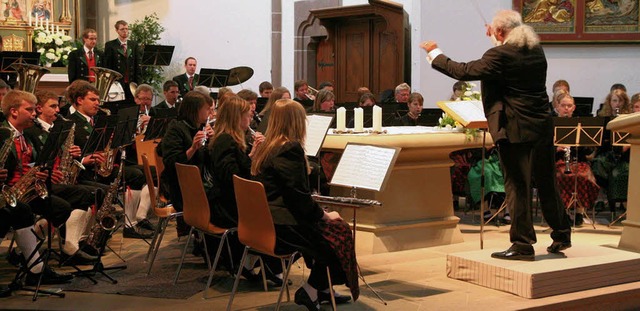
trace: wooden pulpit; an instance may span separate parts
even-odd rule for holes
[[[627,219],[622,222],[624,226],[620,241],[618,247],[622,249],[640,252],[640,239],[637,238],[640,236],[640,194],[637,190],[640,186],[640,174],[636,174],[640,168],[640,112],[627,115],[622,115],[613,120],[608,123],[607,128],[612,131],[626,132],[631,134],[631,137],[626,140],[631,145],[630,156],[627,203]]]

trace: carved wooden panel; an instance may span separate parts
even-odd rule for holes
[[[364,21],[357,23],[344,25],[339,32],[338,65],[339,63],[337,81],[339,86],[336,90],[338,100],[342,102],[354,102],[358,100],[357,95],[357,89],[362,86],[368,86],[370,79],[370,52],[371,48],[370,35],[370,25],[368,21]]]
[[[317,47],[316,64],[316,86],[323,82],[328,81],[335,85],[336,85],[335,76],[336,64],[335,54],[333,50],[333,45],[331,41],[327,40],[323,40],[318,43]]]

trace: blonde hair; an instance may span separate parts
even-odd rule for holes
[[[273,90],[267,102],[262,110],[259,114],[260,116],[264,116],[266,112],[270,110],[275,101],[279,100],[283,97],[284,93],[289,93],[290,97],[291,95],[290,91],[287,88],[283,87],[278,87],[274,89]]]
[[[280,99],[273,104],[268,122],[268,131],[264,141],[257,149],[252,160],[251,174],[255,176],[261,173],[262,166],[268,157],[272,155],[280,146],[287,142],[298,142],[304,148],[306,133],[306,115],[304,107],[299,103],[290,99]]]
[[[241,151],[246,151],[245,131],[240,126],[243,114],[250,111],[250,104],[243,99],[235,95],[233,95],[226,100],[224,104],[219,107],[217,113],[217,118],[213,128],[214,134],[209,144],[209,149],[212,149],[215,141],[223,134],[229,134],[240,147]]]
[[[631,107],[629,98],[625,91],[619,89],[615,89],[608,94],[602,109],[598,115],[598,116],[605,117],[610,116],[614,116],[614,112],[611,106],[611,101],[613,96],[617,97],[623,102],[619,109],[619,113],[622,114],[632,113],[633,111],[632,107]]]
[[[10,114],[11,109],[17,109],[21,106],[23,101],[30,103],[35,105],[37,103],[37,99],[35,95],[31,93],[19,90],[10,90],[3,98],[1,104],[2,111],[6,118],[8,118]]]
[[[324,112],[321,108],[322,103],[326,101],[333,100],[335,100],[335,96],[332,91],[325,89],[321,89],[318,93],[314,102],[313,109],[314,112]]]

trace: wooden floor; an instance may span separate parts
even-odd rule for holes
[[[450,253],[480,250],[479,231],[481,227],[468,216],[458,213],[464,219],[460,227],[464,236],[464,243],[399,252],[362,256],[358,258],[367,282],[375,288],[387,302],[387,306],[383,305],[365,285],[361,283],[361,298],[356,302],[339,306],[340,310],[523,310],[631,310],[640,308],[640,282],[629,283],[536,299],[529,299],[446,277],[446,256]],[[212,292],[213,298],[203,301],[201,292],[187,299],[169,299],[73,292],[67,291],[65,298],[41,297],[35,303],[27,293],[18,293],[9,298],[0,299],[0,309],[94,310],[225,310],[229,294]],[[598,224],[595,230],[586,225],[575,230],[573,237],[573,245],[617,245],[622,227],[618,226],[610,228],[602,224]],[[237,295],[234,304],[234,310],[273,310],[278,291],[273,290],[269,292],[242,292]],[[508,235],[509,226],[487,226],[484,235],[484,249],[505,249],[509,246]],[[124,239],[123,257],[128,258],[146,251],[146,244],[139,240]],[[545,227],[537,226],[538,246],[550,245],[550,239]],[[293,273],[295,282],[293,291],[300,285],[301,275],[309,271],[294,266]],[[165,243],[180,243],[175,236],[175,229],[170,227]],[[282,306],[282,310],[302,310],[290,301]],[[120,246],[120,237],[116,235],[111,242],[117,251]],[[5,239],[0,248],[0,254],[5,254],[9,243]],[[11,275],[1,275],[0,283],[6,283]],[[597,223],[607,223],[607,217],[597,219]],[[118,260],[113,256],[108,256],[105,262]],[[347,292],[346,288],[337,287],[337,291]],[[570,249],[564,252],[569,258],[572,254]],[[330,306],[324,305],[322,310],[330,310]],[[640,271],[627,271],[637,275]],[[0,265],[7,265],[3,259]]]

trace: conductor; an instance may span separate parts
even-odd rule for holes
[[[512,216],[512,223],[510,233],[511,247],[505,251],[492,253],[491,257],[501,259],[534,261],[535,257],[533,245],[536,241],[531,212],[531,191],[533,178],[538,189],[544,218],[552,229],[551,236],[554,242],[546,249],[550,253],[557,253],[571,247],[571,233],[569,217],[565,211],[556,186],[553,137],[553,125],[548,106],[548,98],[545,87],[547,67],[547,61],[538,36],[530,26],[523,24],[521,15],[517,12],[509,10],[503,10],[497,13],[487,31],[495,46],[487,51],[480,59],[466,63],[456,62],[444,55],[435,42],[431,41],[422,42],[421,46],[427,53],[427,59],[433,68],[454,79],[466,81],[481,80],[482,99],[490,133],[499,150],[500,162],[503,170],[506,195],[506,203]]]

